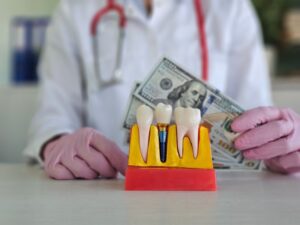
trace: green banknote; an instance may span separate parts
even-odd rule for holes
[[[163,58],[143,83],[136,85],[133,91],[132,98],[129,104],[126,117],[122,126],[128,130],[135,122],[135,113],[138,106],[144,103],[154,109],[159,102],[172,105],[174,109],[179,106],[186,107],[200,108],[202,115],[202,122],[210,131],[211,143],[213,151],[214,159],[217,159],[218,166],[223,165],[227,168],[235,168],[261,170],[261,161],[246,160],[239,151],[234,148],[232,143],[238,134],[232,133],[230,126],[234,118],[244,112],[242,108],[230,98],[220,93],[220,91],[197,79],[181,67],[167,58]]]

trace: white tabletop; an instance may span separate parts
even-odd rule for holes
[[[6,225],[15,224],[47,224],[51,225],[60,224],[68,225],[87,224],[139,224],[170,224],[174,225],[179,224],[277,224],[300,224],[300,178],[274,174],[267,172],[240,172],[218,171],[218,192],[124,192],[124,180],[103,180],[85,181],[81,180],[71,181],[56,181],[48,179],[42,170],[36,167],[31,167],[23,165],[12,165],[0,164],[0,224]]]

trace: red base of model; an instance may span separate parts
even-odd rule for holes
[[[216,191],[216,177],[214,169],[196,169],[174,168],[161,168],[137,167],[129,166],[126,172],[126,177],[125,190],[149,190],[153,191],[157,190],[166,191]]]

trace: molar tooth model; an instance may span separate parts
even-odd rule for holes
[[[149,133],[149,140],[142,140],[143,149],[141,149],[140,124],[149,124],[152,119],[151,115],[146,117],[147,123],[143,122],[142,115],[138,120],[138,124],[133,125],[131,131],[128,168],[126,172],[125,190],[171,190],[186,191],[190,190],[197,191],[216,191],[216,176],[213,167],[208,129],[200,125],[201,115],[198,109],[186,108],[178,108],[174,111],[176,124],[167,124],[163,120],[165,136],[167,134],[166,147],[162,145],[161,138],[161,129],[159,121],[157,125],[151,125],[150,130],[146,129]],[[156,114],[160,107],[169,121],[170,115],[170,111],[169,106],[161,105],[156,110]],[[137,110],[137,114],[144,114],[142,109],[146,106],[142,106]],[[166,155],[162,158],[161,149]],[[145,151],[145,143],[148,143],[148,147]],[[195,133],[198,137],[196,142],[195,142]],[[148,134],[143,134],[144,139]],[[142,125],[141,129],[145,129]],[[148,109],[145,113],[149,112]]]

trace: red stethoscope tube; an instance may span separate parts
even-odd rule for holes
[[[194,4],[196,13],[197,21],[199,36],[199,45],[201,46],[202,66],[202,80],[207,81],[208,81],[208,64],[209,66],[208,59],[208,51],[206,35],[205,26],[205,22],[201,0],[194,0]]]
[[[120,5],[115,2],[115,0],[107,0],[107,5],[103,8],[98,11],[93,18],[91,25],[91,33],[94,38],[97,34],[97,28],[103,16],[108,13],[112,11],[115,11],[119,16],[119,25],[121,28],[125,28],[127,20],[123,6]]]
[[[206,37],[205,24],[205,20],[203,12],[202,4],[201,0],[194,0],[194,4],[198,29],[199,37],[199,44],[201,48],[202,70],[202,77],[201,75],[202,80],[207,81],[208,79],[208,67],[209,65],[207,41]],[[127,21],[124,8],[113,0],[107,0],[107,2],[106,6],[98,11],[93,18],[91,25],[91,33],[94,38],[97,36],[97,28],[103,16],[108,13],[112,11],[115,11],[119,16],[119,24],[120,28],[124,29],[126,25]]]

